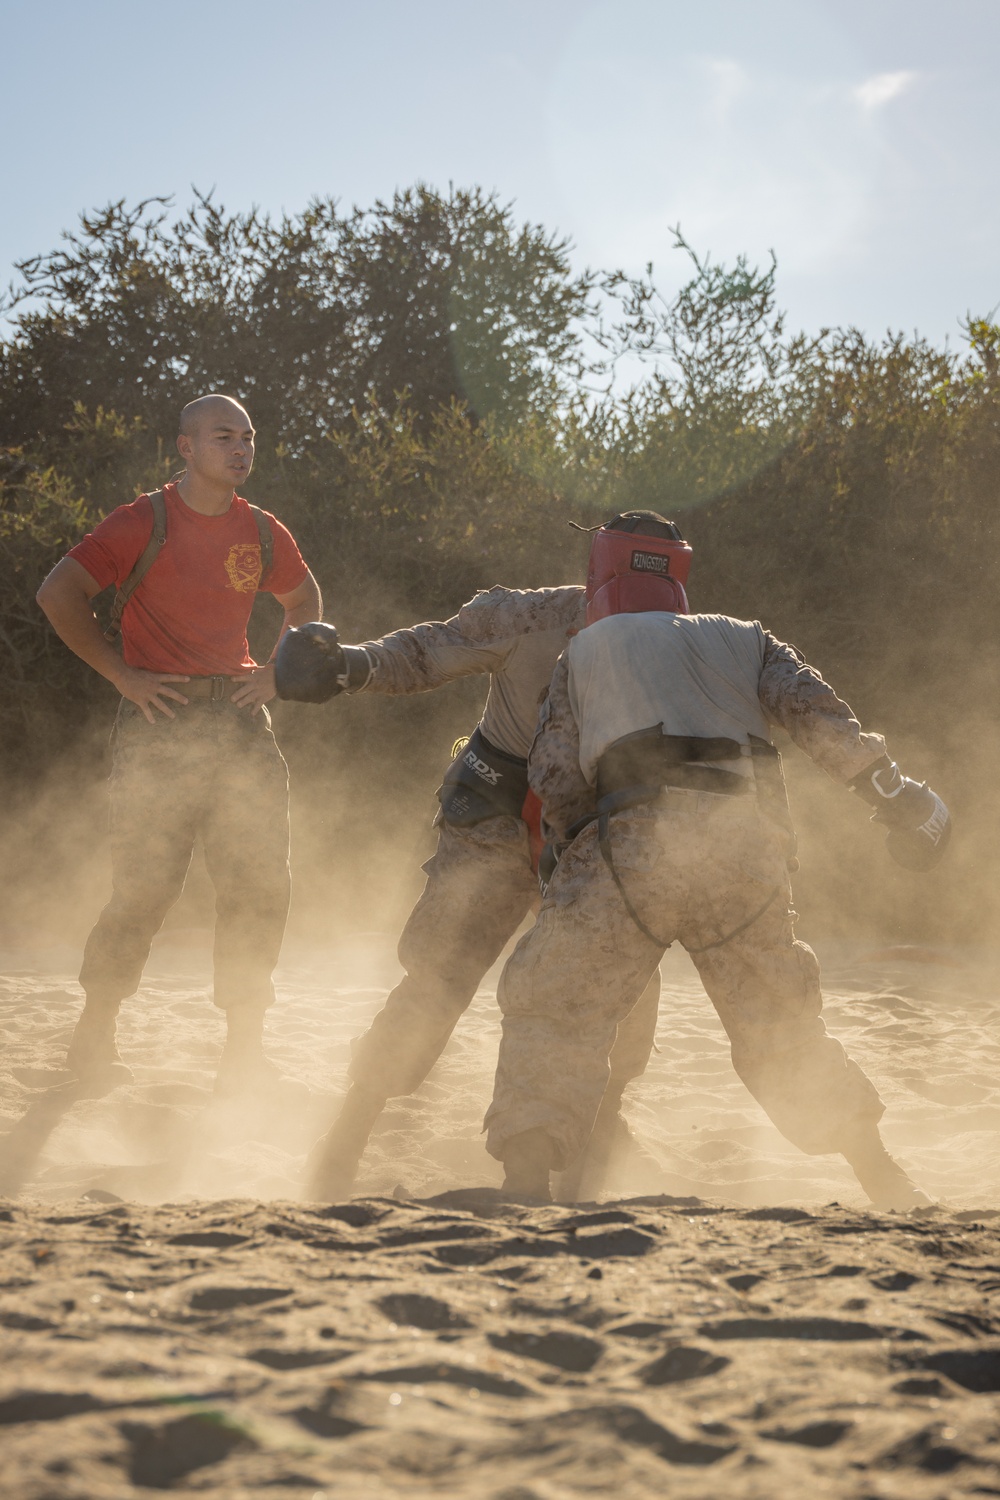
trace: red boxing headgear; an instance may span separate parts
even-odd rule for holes
[[[690,570],[692,550],[675,525],[652,511],[630,511],[616,516],[594,534],[589,561],[586,591],[587,625],[613,614],[657,611],[688,614],[689,607],[684,587]]]

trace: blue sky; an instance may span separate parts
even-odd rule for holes
[[[638,270],[651,260],[668,291],[684,277],[683,258],[671,251],[670,226],[679,222],[692,245],[722,258],[779,256],[779,299],[797,328],[853,322],[875,336],[890,327],[958,341],[962,314],[987,312],[1000,303],[1000,93],[996,85],[1000,6],[994,0],[613,0],[410,0],[275,0],[69,3],[0,0],[0,131],[3,149],[0,285],[12,278],[14,260],[52,248],[81,211],[117,199],[171,193],[184,206],[194,183],[230,207],[298,211],[316,194],[364,205],[414,182],[479,184],[515,201],[518,214],[571,236],[576,264]]]

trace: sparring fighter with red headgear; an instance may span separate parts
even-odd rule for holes
[[[570,641],[556,668],[529,760],[529,782],[543,804],[545,828],[559,857],[536,923],[508,960],[497,992],[504,1025],[492,1104],[486,1118],[489,1151],[506,1165],[506,1188],[515,1195],[545,1198],[551,1170],[571,1170],[592,1133],[608,1078],[608,1055],[618,1027],[670,943],[679,940],[691,955],[730,1039],[734,1068],[779,1130],[807,1154],[842,1153],[872,1201],[903,1210],[928,1201],[885,1150],[877,1127],[884,1107],[873,1085],[824,1027],[818,965],[812,950],[794,938],[788,868],[793,865],[794,839],[770,728],[778,724],[822,768],[874,807],[891,855],[910,869],[929,869],[941,857],[951,829],[947,809],[933,791],[902,776],[887,756],[882,736],[864,732],[850,710],[801,656],[755,622],[683,612],[684,549],[643,535],[652,518],[623,534],[621,519],[595,535],[588,581],[588,626]]]
[[[471,674],[489,674],[489,690],[482,720],[446,772],[439,796],[437,851],[425,867],[427,883],[399,938],[399,959],[406,972],[352,1049],[348,1092],[335,1123],[312,1155],[306,1192],[316,1199],[334,1199],[350,1192],[371,1131],[389,1098],[413,1093],[425,1080],[486,973],[539,897],[531,850],[540,808],[527,786],[527,755],[552,670],[567,642],[585,624],[587,592],[579,585],[523,591],[497,587],[477,595],[450,620],[423,623],[360,646],[341,645],[332,626],[315,623],[287,633],[277,654],[276,671],[279,697],[321,703],[343,692],[406,694],[426,691]],[[606,1172],[609,1140],[623,1153],[632,1148],[618,1109],[626,1084],[644,1071],[653,1045],[659,987],[656,971],[617,1033],[598,1143],[600,1169]],[[646,525],[657,534],[634,542],[647,558],[648,583],[669,589],[670,608],[682,607],[675,592],[686,579],[692,553],[675,527],[650,513],[628,513],[601,529]]]
[[[685,590],[693,552],[675,524],[650,511],[630,511],[616,516],[594,533],[588,565],[586,589],[586,621],[588,625],[611,614],[656,610],[689,613]]]

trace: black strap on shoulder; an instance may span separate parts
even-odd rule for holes
[[[273,535],[267,515],[257,506],[248,502],[249,508],[252,514],[256,525],[260,547],[261,569],[260,579],[258,583],[258,590],[262,589],[266,578],[271,569],[273,563],[274,543]]]
[[[155,561],[166,539],[166,504],[162,489],[149,493],[148,498],[152,507],[153,523],[151,535],[130,573],[119,587],[114,600],[110,622],[104,634],[106,640],[115,641],[121,632],[121,619],[126,604],[140,582]]]

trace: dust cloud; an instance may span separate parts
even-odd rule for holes
[[[8,1187],[52,1199],[93,1189],[150,1202],[182,1195],[296,1197],[307,1151],[333,1115],[344,1087],[351,1038],[363,1030],[398,975],[394,940],[422,884],[421,864],[433,851],[434,794],[455,737],[475,725],[482,703],[482,683],[467,683],[413,699],[336,700],[326,706],[277,705],[274,723],[291,767],[294,897],[266,1045],[290,1082],[287,1097],[257,1102],[250,1116],[215,1101],[211,1091],[224,1025],[210,998],[214,894],[198,850],[185,889],[156,940],[139,995],[123,1004],[119,1039],[136,1081],[104,1098],[88,1098],[61,1068],[81,999],[75,979],[80,949],[109,888],[104,765],[99,754],[73,756],[31,801],[10,808],[2,854],[7,875],[3,925],[5,1170]],[[1000,1206],[1000,1041],[995,1024],[1000,986],[990,927],[957,942],[948,922],[958,883],[970,881],[959,836],[940,870],[920,878],[893,867],[862,803],[830,783],[790,744],[783,751],[803,867],[793,878],[801,937],[820,952],[829,1026],[873,1078],[886,1100],[885,1137],[926,1190],[964,1208]],[[675,948],[665,958],[657,1052],[625,1100],[641,1148],[616,1190],[681,1192],[745,1203],[864,1201],[842,1161],[806,1158],[779,1137],[732,1073],[725,1036],[686,956]],[[359,1191],[427,1193],[499,1180],[478,1136],[500,1034],[494,995],[499,967],[491,973],[437,1069],[413,1098],[389,1105],[366,1158]]]
[[[179,1194],[297,1196],[305,1153],[330,1121],[345,1075],[350,1037],[360,1032],[397,976],[394,939],[422,885],[421,865],[434,850],[435,793],[455,738],[475,727],[485,698],[482,684],[462,684],[421,700],[340,700],[324,706],[274,705],[274,727],[291,766],[293,901],[274,1007],[268,1019],[267,1049],[290,1082],[276,1099],[255,1100],[249,1119],[237,1105],[215,1102],[211,1089],[224,1035],[224,1019],[211,1002],[214,890],[198,845],[184,889],[155,940],[139,994],[122,1005],[118,1039],[136,1082],[95,1098],[64,1070],[65,1050],[83,1000],[76,978],[84,941],[110,891],[106,735],[98,733],[58,762],[52,774],[7,805],[0,845],[6,878],[0,939],[5,1054],[0,1069],[0,1192],[26,1192],[56,1199],[92,1189],[150,1202]],[[247,838],[253,838],[254,809],[247,808]]]
[[[352,1202],[325,1207],[300,1201],[305,1157],[340,1101],[351,1046],[399,975],[394,942],[433,846],[434,793],[454,737],[475,724],[481,699],[467,684],[424,698],[278,708],[275,724],[292,769],[294,904],[264,1041],[289,1084],[241,1105],[212,1094],[224,1023],[210,1000],[213,893],[200,855],[154,949],[138,995],[122,1006],[119,1043],[135,1079],[104,1094],[89,1092],[61,1069],[82,998],[75,980],[82,943],[109,888],[101,753],[69,759],[31,802],[7,804],[0,988],[0,1318],[6,1344],[0,1398],[9,1492],[65,1500],[193,1486],[206,1495],[477,1496],[708,1493],[736,1500],[799,1492],[840,1499],[847,1474],[867,1493],[925,1496],[981,1494],[1000,1462],[995,1415],[1000,1359],[988,1296],[996,1287],[995,1219],[1000,1218],[1000,988],[988,904],[980,927],[957,928],[949,914],[977,890],[961,842],[928,887],[892,868],[863,807],[788,749],[785,758],[804,867],[795,878],[801,932],[823,962],[827,1023],[882,1091],[887,1145],[940,1206],[919,1216],[874,1213],[840,1157],[805,1157],[780,1137],[735,1076],[723,1031],[683,950],[665,954],[657,1052],[624,1101],[638,1147],[600,1205],[523,1207],[505,1201],[480,1133],[500,1038],[494,967],[425,1085],[378,1120]]]

